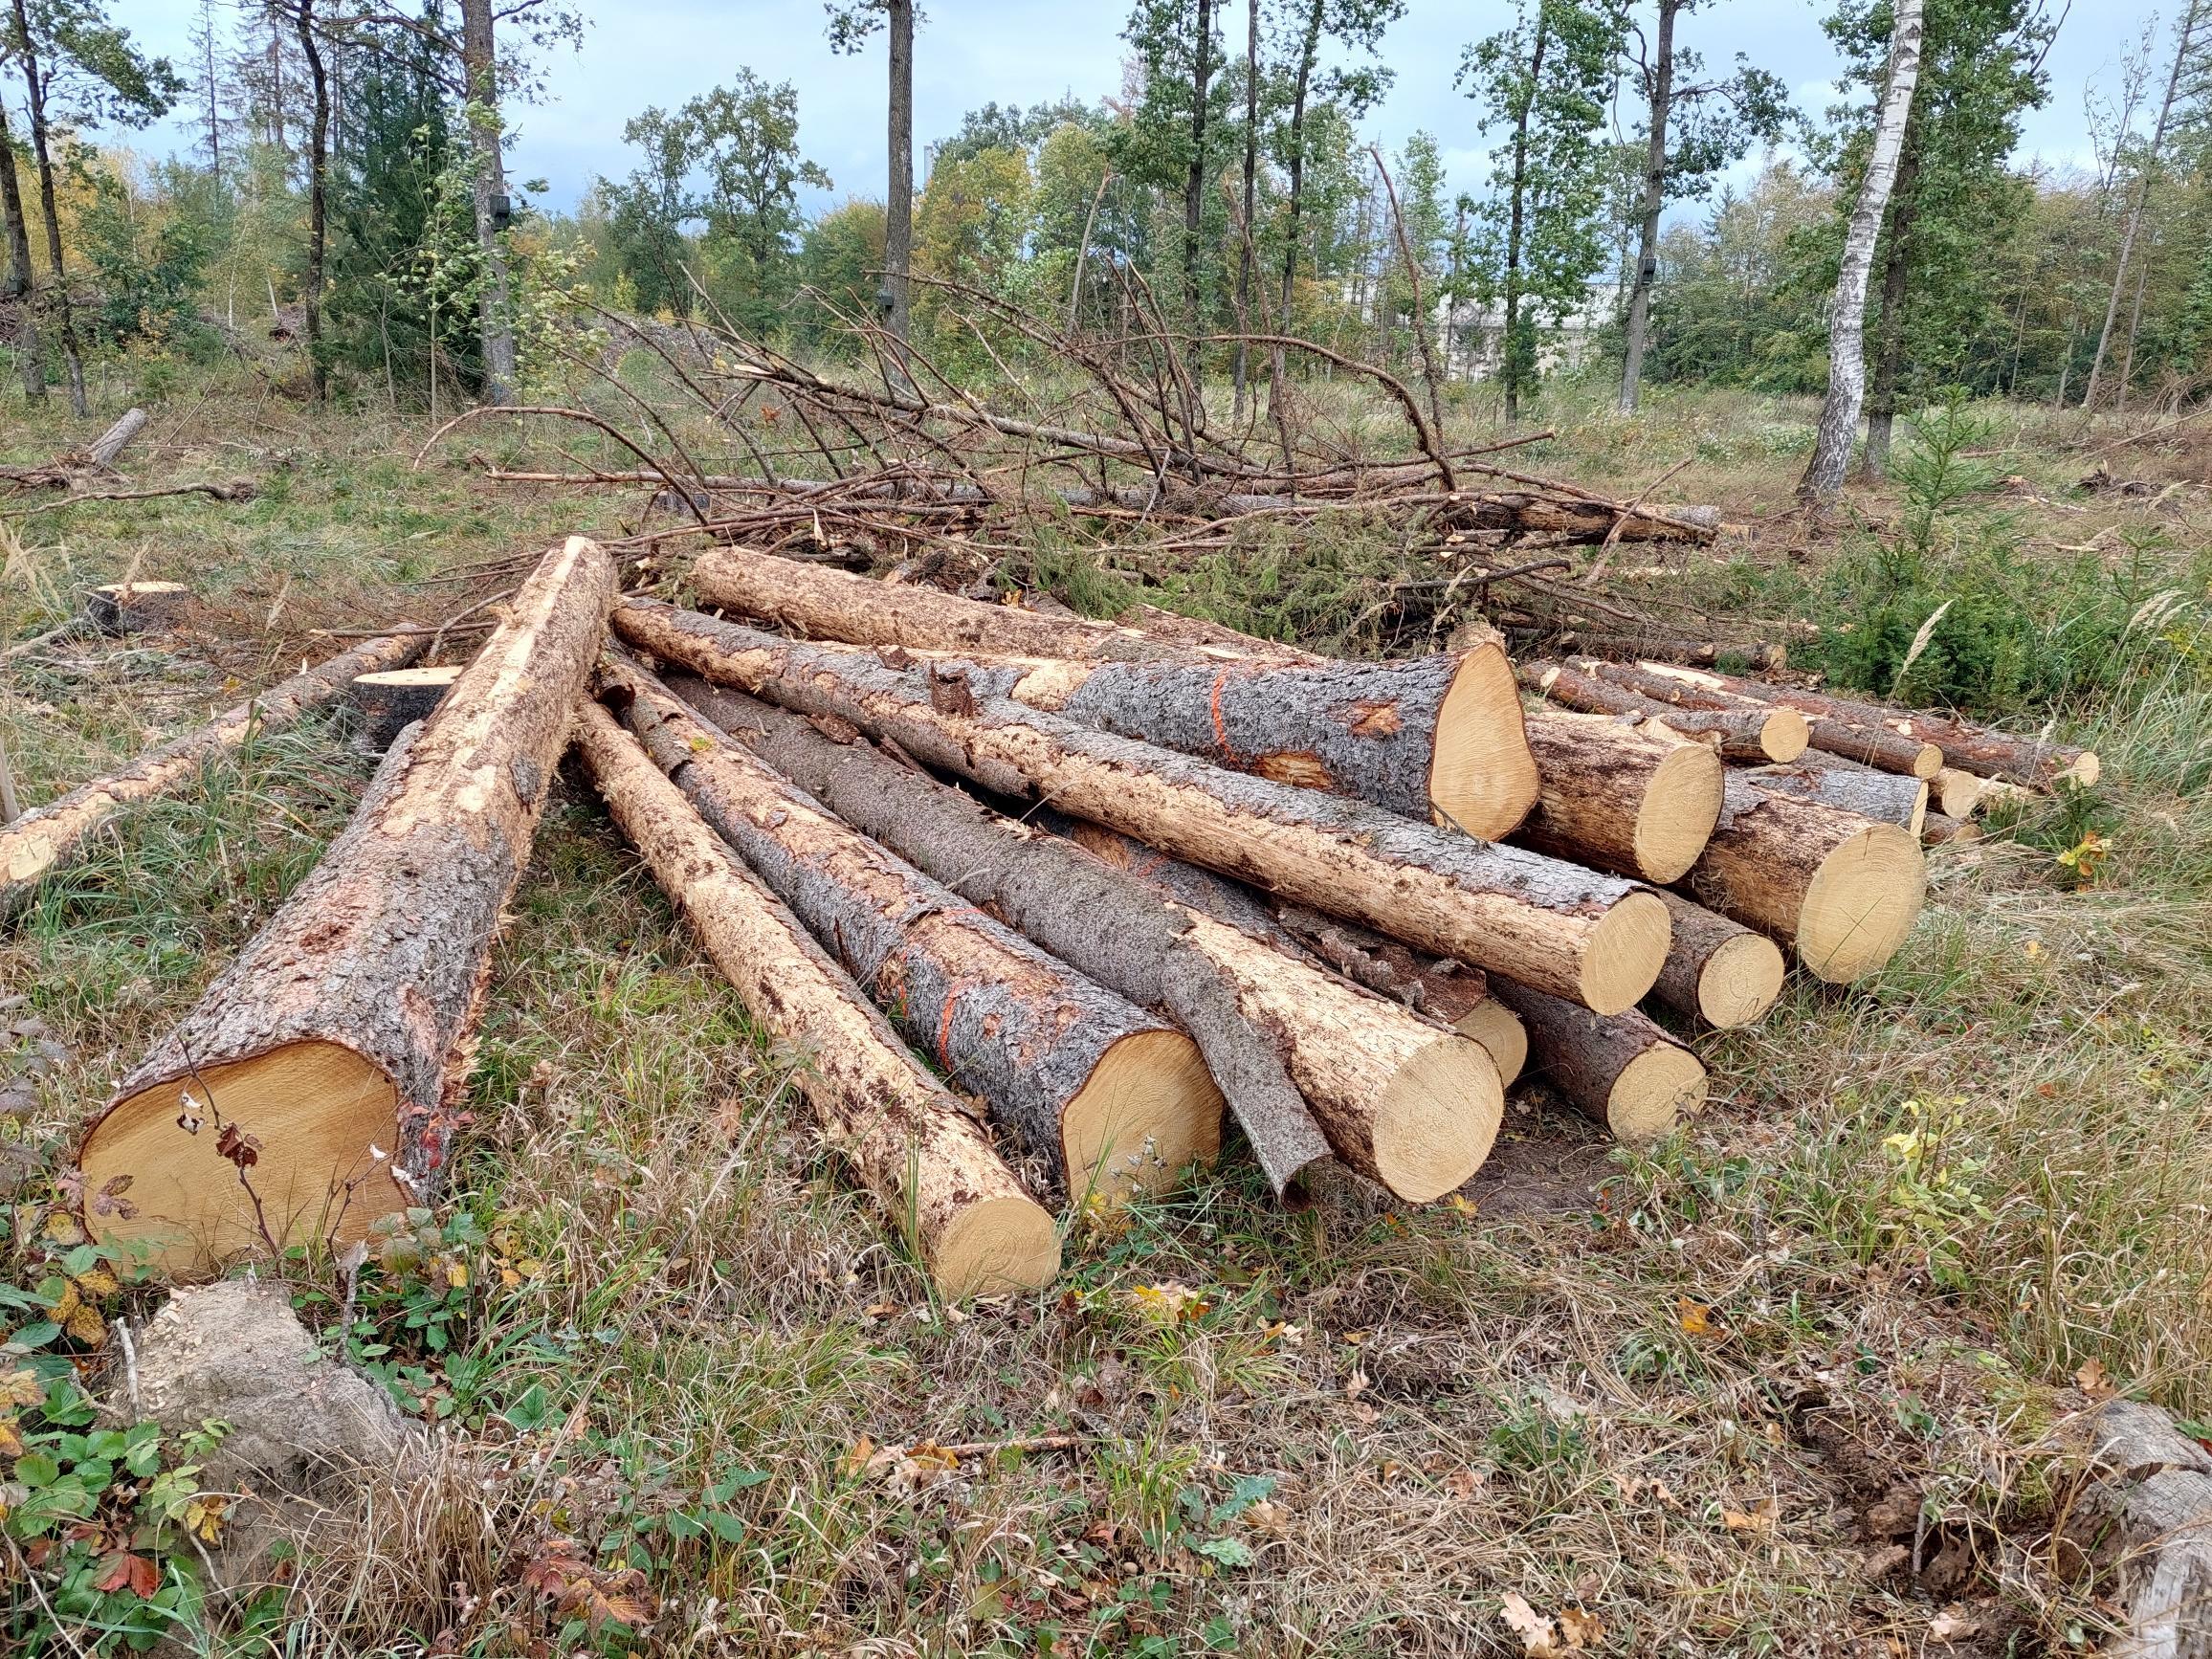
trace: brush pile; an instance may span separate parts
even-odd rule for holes
[[[620,592],[614,559],[576,538],[542,558],[474,660],[461,672],[409,671],[407,641],[367,644],[270,699],[287,719],[353,676],[371,729],[399,729],[353,820],[314,873],[90,1123],[78,1156],[89,1226],[188,1273],[250,1249],[358,1240],[378,1216],[433,1200],[468,1119],[459,1097],[502,911],[518,887],[554,768],[568,749],[756,1022],[809,1056],[797,1080],[818,1125],[948,1294],[1039,1286],[1059,1268],[1053,1206],[1115,1203],[1220,1156],[1226,1109],[1276,1191],[1329,1164],[1413,1204],[1465,1183],[1491,1151],[1507,1088],[1524,1069],[1625,1141],[1660,1137],[1705,1097],[1705,1070],[1681,1034],[1758,1021],[1781,992],[1788,963],[1835,984],[1877,973],[1906,938],[1923,900],[1931,779],[1960,824],[1984,794],[2095,778],[2092,754],[1804,691],[1665,665],[1510,662],[1494,635],[1405,661],[1340,661],[1158,613],[1105,624],[725,547],[707,551],[690,577],[700,610]],[[167,759],[129,789],[93,787],[0,833],[0,867],[24,890],[125,800],[182,784]]]

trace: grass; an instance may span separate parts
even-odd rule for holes
[[[785,1054],[752,1029],[583,787],[562,785],[500,948],[470,1092],[476,1118],[449,1203],[379,1240],[346,1330],[332,1264],[276,1263],[309,1319],[447,1434],[432,1469],[318,1523],[286,1587],[227,1616],[220,1652],[549,1651],[1249,1654],[1517,1653],[1500,1598],[1596,1620],[1607,1653],[2043,1652],[2084,1648],[2107,1617],[2050,1533],[2071,1474],[2049,1431],[2087,1403],[2082,1376],[2212,1419],[2212,1043],[2204,1034],[2212,814],[2203,798],[2212,709],[2195,632],[2159,625],[2124,666],[2054,708],[2107,756],[2109,785],[1963,854],[1938,854],[1927,918],[1880,980],[1847,993],[1801,984],[1758,1029],[1699,1039],[1715,1082],[1712,1108],[1648,1155],[1613,1151],[1534,1097],[1514,1102],[1500,1168],[1573,1157],[1600,1182],[1479,1180],[1461,1202],[1405,1213],[1276,1206],[1241,1154],[1171,1198],[1070,1228],[1067,1273],[1049,1294],[946,1309],[805,1124]],[[213,602],[207,625],[156,656],[87,642],[0,665],[0,732],[36,801],[328,648],[307,630],[455,608],[498,584],[433,583],[456,566],[622,522],[631,498],[491,489],[453,465],[411,471],[412,423],[309,413],[218,388],[206,404],[163,411],[144,471],[241,470],[240,443],[281,482],[245,508],[177,498],[16,521],[0,633],[24,638],[67,614],[76,586],[124,573],[189,578]],[[55,1261],[38,1230],[74,1126],[295,883],[343,819],[365,763],[314,725],[211,766],[204,788],[131,816],[0,942],[0,992],[21,994],[63,1052],[0,1136],[29,1154],[11,1276],[34,1285]],[[1694,452],[1680,492],[1749,516],[1787,498],[1810,412],[1788,405],[1668,392],[1632,423],[1559,408],[1532,468],[1629,488]],[[1151,597],[1253,630],[1358,645],[1356,592],[1409,557],[1373,524],[1201,564]],[[2016,547],[2141,542],[2147,575],[2203,602],[2201,499],[2017,508]],[[1694,579],[1701,596],[1773,614],[1828,592],[1851,544],[1793,542],[1765,521]],[[1087,610],[1117,609],[1126,579],[1047,541],[1029,569]],[[2018,470],[2053,488],[2082,468],[2036,414]],[[43,1629],[21,1575],[0,1563],[0,1630]],[[2085,889],[2055,859],[2095,823],[2112,851]],[[8,409],[0,444],[27,459],[55,443]],[[929,1447],[980,1441],[1010,1449],[948,1462]],[[1878,491],[1852,500],[1869,522],[1903,511]],[[486,427],[469,443],[544,456]],[[152,1295],[129,1287],[102,1302],[112,1317]]]

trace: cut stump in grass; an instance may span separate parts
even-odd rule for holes
[[[90,1229],[99,1239],[143,1242],[172,1274],[205,1271],[243,1252],[360,1239],[378,1216],[434,1198],[448,1165],[476,1017],[503,909],[520,877],[576,698],[598,653],[615,588],[614,565],[596,544],[577,537],[548,553],[437,715],[392,747],[349,825],[308,877],[89,1124],[78,1150]]]
[[[347,691],[360,719],[358,736],[363,748],[371,753],[385,752],[405,727],[431,717],[464,670],[461,665],[416,667],[356,675]]]
[[[1671,1007],[1718,1029],[1751,1025],[1764,1015],[1780,994],[1787,968],[1780,948],[1767,937],[1696,904],[1677,893],[1662,893],[1670,914],[1673,928],[1668,960],[1652,994]]]
[[[1627,1144],[1646,1144],[1671,1132],[1683,1114],[1704,1103],[1708,1074],[1702,1063],[1648,1018],[1634,1010],[1605,1017],[1525,986],[1493,980],[1494,993],[1524,1020],[1529,1033],[1534,1072],[1575,1106]]]
[[[1697,862],[1720,811],[1723,766],[1716,753],[1702,742],[1666,731],[1630,729],[1604,715],[1539,711],[1529,716],[1528,733],[1542,780],[1541,804],[1515,839],[1542,852],[1663,885],[1676,880]]]
[[[85,590],[85,620],[95,630],[113,636],[173,630],[183,617],[193,596],[186,584],[165,581],[138,581],[98,586]]]

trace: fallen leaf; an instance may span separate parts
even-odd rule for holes
[[[1557,1617],[1558,1624],[1569,1648],[1579,1650],[1599,1646],[1604,1640],[1605,1628],[1601,1618],[1576,1607],[1567,1607],[1560,1610]]]
[[[1687,1297],[1678,1297],[1676,1307],[1678,1324],[1686,1334],[1701,1337],[1712,1334],[1714,1329],[1711,1317],[1712,1308]]]
[[[1771,1495],[1757,1503],[1748,1512],[1724,1507],[1721,1515],[1728,1531],[1764,1535],[1774,1531],[1779,1520],[1779,1500]]]
[[[1946,1609],[1937,1614],[1928,1626],[1932,1639],[1948,1643],[1965,1640],[1977,1634],[1980,1627],[1977,1622]]]
[[[1565,1651],[1553,1620],[1537,1613],[1525,1599],[1516,1592],[1509,1590],[1501,1594],[1501,1618],[1510,1629],[1521,1639],[1525,1655],[1533,1659],[1551,1659]]]
[[[2102,1360],[2092,1358],[2080,1367],[2075,1376],[2076,1383],[2093,1400],[2106,1400],[2113,1397],[2116,1390]]]
[[[101,1593],[113,1593],[126,1588],[141,1600],[149,1599],[160,1589],[161,1580],[159,1569],[152,1559],[129,1552],[119,1552],[110,1559],[109,1569],[93,1586]]]

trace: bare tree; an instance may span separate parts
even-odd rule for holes
[[[1248,0],[1248,46],[1246,63],[1246,124],[1243,162],[1242,216],[1235,301],[1240,338],[1235,349],[1233,372],[1233,419],[1242,421],[1247,389],[1249,346],[1243,336],[1252,331],[1248,315],[1252,273],[1259,114],[1260,50],[1260,0]]]
[[[1212,56],[1214,0],[1198,0],[1193,55],[1190,151],[1185,184],[1183,260],[1189,365],[1195,377],[1200,352],[1200,338],[1205,331],[1200,279],[1203,257],[1201,235],[1206,171],[1208,95],[1214,71]]]

